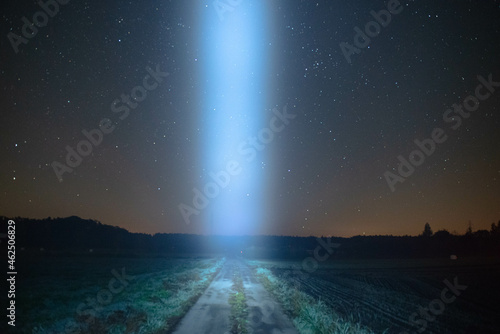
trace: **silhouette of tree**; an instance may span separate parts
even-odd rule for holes
[[[430,223],[426,223],[424,227],[424,230],[422,234],[421,235],[421,236],[426,237],[431,237],[433,234],[432,230],[429,224]]]
[[[479,230],[473,233],[473,234],[475,238],[486,239],[490,236],[490,232],[486,230]]]
[[[442,239],[451,237],[451,233],[444,229],[442,230],[440,230],[434,233],[433,236],[434,237],[439,239],[440,238]]]
[[[472,234],[472,224],[470,220],[469,221],[469,225],[467,229],[466,234],[467,236],[471,236]]]
[[[500,220],[497,224],[496,226],[495,223],[493,223],[491,224],[491,228],[490,232],[492,236],[500,236]]]

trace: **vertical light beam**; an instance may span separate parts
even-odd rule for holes
[[[203,156],[205,167],[206,182],[211,181],[210,174],[225,171],[228,161],[237,161],[242,170],[237,174],[232,176],[228,185],[221,189],[217,195],[210,199],[204,217],[206,226],[210,226],[210,232],[214,234],[251,234],[261,224],[263,192],[263,177],[260,162],[264,157],[256,157],[251,161],[248,149],[251,145],[248,140],[256,135],[262,127],[267,96],[264,78],[267,61],[266,47],[267,21],[264,1],[247,1],[230,1],[225,6],[205,11],[203,27],[204,85],[203,115],[201,125],[204,141]],[[233,7],[229,3],[239,4]]]

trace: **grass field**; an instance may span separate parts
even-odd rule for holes
[[[247,261],[256,276],[275,297],[301,333],[315,334],[352,333],[368,334],[375,333],[499,333],[500,321],[496,319],[499,312],[500,291],[497,286],[500,281],[500,265],[498,260],[466,258],[453,261],[448,259],[418,260],[339,260],[323,262],[308,272],[302,268],[302,261]],[[204,291],[226,259],[221,258],[169,258],[38,255],[20,258],[16,288],[17,321],[14,333],[169,333]],[[449,288],[444,297],[450,303],[441,303],[443,289],[447,288],[445,280],[463,287],[455,297]],[[238,298],[232,299],[233,314],[245,314],[245,307]],[[244,323],[244,316],[235,318],[234,324]],[[239,297],[241,292],[236,289],[234,295]]]
[[[16,301],[18,306],[15,332],[27,333],[167,333],[179,321],[209,284],[216,273],[223,265],[224,259],[197,259],[183,258],[173,259],[149,258],[87,257],[47,256],[20,260]]]
[[[286,303],[284,307],[294,319],[297,327],[303,326],[301,333],[367,333],[371,330],[375,333],[498,333],[500,327],[498,302],[500,295],[497,285],[500,277],[500,266],[498,260],[469,258],[453,261],[446,259],[416,260],[349,260],[324,262],[315,270],[309,273],[301,268],[301,261],[248,261],[261,279],[275,281],[270,287],[281,302]],[[448,286],[442,281],[447,280],[453,284],[455,276],[460,287],[467,286],[459,295],[452,298],[450,289],[444,294],[447,299],[455,299],[449,303],[440,303],[442,290]],[[306,323],[324,323],[329,329],[310,329]],[[360,326],[357,330],[349,329],[354,326]]]

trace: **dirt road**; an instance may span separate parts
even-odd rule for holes
[[[232,279],[237,268],[242,276],[249,312],[248,321],[249,334],[298,334],[293,325],[286,315],[282,312],[281,308],[252,274],[249,268],[240,259],[228,259],[224,266],[204,293],[181,321],[174,333],[175,334],[230,334],[230,324],[229,320],[230,312],[230,306],[228,300],[231,294]]]

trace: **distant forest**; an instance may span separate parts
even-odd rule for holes
[[[168,234],[160,233],[152,235],[139,233],[132,233],[122,228],[103,224],[94,220],[86,220],[74,216],[65,218],[30,219],[18,217],[10,218],[16,222],[16,252],[55,254],[63,253],[68,254],[121,255],[196,256],[209,256],[219,254],[244,256],[250,258],[266,258],[295,259],[311,256],[320,244],[316,237],[272,236],[215,236],[184,234]],[[486,256],[500,256],[500,222],[491,225],[491,230],[481,230],[473,232],[471,228],[463,235],[454,235],[443,229],[433,233],[430,224],[424,224],[422,234],[418,236],[357,236],[349,238],[332,237],[328,242],[336,244],[329,259],[348,258],[410,258]],[[1,216],[0,244],[6,243],[7,223],[9,218]],[[328,239],[323,237],[324,243]]]

